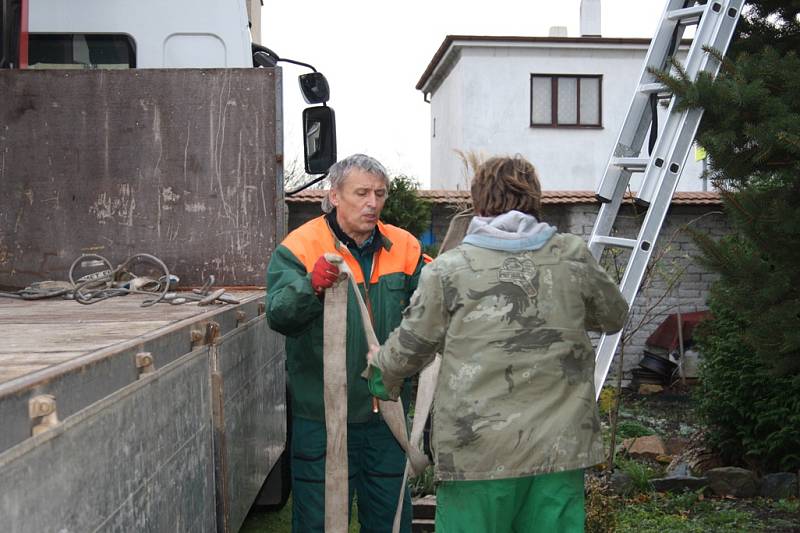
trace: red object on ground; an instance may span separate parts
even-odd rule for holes
[[[677,350],[679,346],[678,323],[678,314],[670,314],[667,317],[646,340],[646,344],[655,347],[662,348],[670,352]],[[684,346],[692,339],[693,331],[700,322],[711,317],[710,311],[697,311],[699,312],[680,313]]]

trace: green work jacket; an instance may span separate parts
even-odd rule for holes
[[[323,388],[323,300],[314,293],[310,283],[310,274],[318,258],[325,253],[335,253],[343,256],[353,273],[361,293],[371,310],[374,328],[379,341],[383,342],[401,320],[403,311],[416,288],[423,262],[419,241],[405,230],[378,222],[378,232],[374,238],[381,239],[381,245],[372,257],[371,272],[363,272],[359,261],[342,242],[336,238],[325,218],[321,216],[308,222],[290,233],[272,254],[267,271],[267,317],[270,328],[285,335],[288,378],[293,415],[320,421],[324,421]],[[367,344],[355,295],[350,288],[347,309],[346,343],[348,402],[348,422],[367,422],[378,416],[371,413],[372,399],[365,381],[360,375],[366,367]]]

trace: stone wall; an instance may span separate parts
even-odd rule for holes
[[[627,382],[631,376],[630,371],[638,366],[647,338],[669,314],[707,310],[706,300],[710,286],[717,279],[717,275],[709,271],[697,261],[700,252],[690,233],[685,229],[689,227],[718,239],[731,230],[720,205],[672,205],[651,256],[651,267],[646,274],[632,308],[632,312],[626,330],[630,336],[626,345],[623,380]],[[590,205],[574,205],[568,207],[568,225],[559,228],[588,238],[599,207]],[[633,238],[644,215],[626,207],[618,220],[618,236]],[[607,250],[602,263],[613,273],[613,259]],[[628,253],[618,256],[617,265],[624,266]],[[610,375],[615,374],[618,367],[618,359],[612,363]]]
[[[684,228],[689,226],[716,239],[731,231],[720,204],[673,204],[668,214],[652,256],[659,259],[645,279],[632,308],[628,331],[634,330],[625,349],[623,381],[629,382],[632,369],[638,366],[647,338],[668,315],[678,312],[684,313],[706,310],[706,299],[709,287],[718,278],[696,261],[699,251],[691,236]],[[542,219],[562,231],[580,235],[588,239],[598,211],[597,204],[560,203],[543,206]],[[432,209],[432,226],[435,242],[440,243],[446,233],[450,218],[459,207],[437,202]],[[321,213],[318,203],[291,202],[289,206],[289,226],[290,230]],[[625,206],[619,215],[618,236],[634,237],[645,212]],[[611,269],[612,261],[607,251],[602,264]],[[608,377],[614,376],[619,363],[615,359]],[[625,256],[620,256],[617,264],[624,265]]]

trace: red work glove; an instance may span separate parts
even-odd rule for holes
[[[339,274],[339,268],[326,260],[324,256],[320,256],[313,268],[311,275],[311,284],[314,291],[319,295],[323,293],[325,289],[330,288],[338,278]]]

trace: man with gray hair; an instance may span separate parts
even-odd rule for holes
[[[379,219],[389,188],[389,178],[382,164],[368,156],[357,153],[334,164],[329,171],[331,187],[323,203],[325,214],[306,223],[289,234],[272,255],[267,272],[267,316],[270,327],[286,336],[286,349],[292,419],[291,464],[293,491],[293,532],[324,532],[324,490],[326,435],[323,396],[323,302],[325,290],[336,281],[340,270],[323,258],[325,253],[336,253],[345,259],[370,310],[376,335],[382,343],[400,322],[402,312],[416,288],[420,272],[424,263],[419,241],[405,230],[383,223]],[[349,491],[349,501],[357,494],[359,522],[363,533],[390,532],[402,482],[406,456],[379,414],[372,411],[372,400],[366,382],[360,375],[365,368],[368,347],[352,287],[348,299],[348,320],[346,331]],[[401,531],[410,532],[411,513],[410,499],[406,493]],[[406,407],[409,393],[407,385],[405,395]]]

